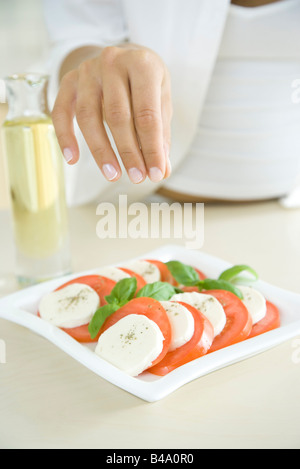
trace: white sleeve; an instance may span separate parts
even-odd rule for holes
[[[58,87],[58,74],[61,64],[66,56],[74,49],[87,45],[107,46],[121,43],[127,40],[127,30],[122,7],[122,0],[42,0],[45,24],[48,34],[49,39],[50,51],[46,66],[47,70],[50,75],[50,97],[49,95],[50,106],[54,102]]]

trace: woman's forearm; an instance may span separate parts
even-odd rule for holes
[[[257,7],[269,4],[278,2],[283,0],[232,0],[232,2],[230,3],[237,5],[245,7]]]

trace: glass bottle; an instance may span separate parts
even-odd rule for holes
[[[71,260],[67,209],[65,195],[63,160],[48,108],[47,97],[48,77],[36,74],[11,75],[5,79],[8,108],[8,114],[2,126],[2,131],[6,160],[11,203],[14,239],[16,248],[16,275],[20,286],[27,286],[71,273]]]

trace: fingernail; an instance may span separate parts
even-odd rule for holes
[[[73,154],[71,150],[72,149],[66,148],[63,150],[63,154],[65,159],[67,163],[70,163],[73,159]]]
[[[139,169],[135,168],[130,168],[128,171],[129,176],[132,182],[136,184],[140,183],[143,179],[143,175],[141,171]]]
[[[156,167],[151,167],[149,171],[149,176],[152,182],[158,182],[162,180],[163,179],[163,175],[162,171],[158,168]]]
[[[103,164],[103,172],[107,180],[111,181],[115,179],[118,175],[118,172],[113,165],[109,164],[105,164],[104,166]]]

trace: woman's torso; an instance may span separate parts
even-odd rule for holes
[[[234,200],[247,200],[273,198],[283,196],[290,190],[295,181],[296,174],[300,172],[300,106],[292,103],[292,85],[300,76],[300,0],[284,0],[270,5],[253,8],[244,8],[232,4],[230,11],[219,54],[194,142],[184,163],[176,172],[166,186],[169,191],[184,193],[194,197]]]

